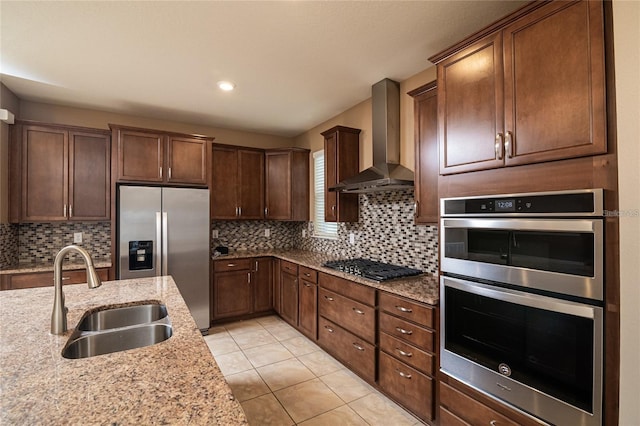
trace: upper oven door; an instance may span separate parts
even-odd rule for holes
[[[442,249],[441,268],[443,272],[532,288],[596,300],[603,300],[603,219],[535,219],[445,218],[441,220]]]

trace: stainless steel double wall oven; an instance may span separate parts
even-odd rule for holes
[[[601,189],[446,199],[441,200],[441,328],[441,371],[544,422],[561,425],[598,425],[602,424],[604,262],[603,193]]]

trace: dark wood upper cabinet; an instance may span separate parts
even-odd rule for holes
[[[358,194],[347,194],[328,191],[328,188],[347,178],[354,176],[359,173],[359,134],[362,130],[341,126],[337,126],[321,133],[324,137],[325,177],[325,222],[357,222],[359,218]]]
[[[421,224],[438,223],[438,182],[439,170],[438,147],[437,118],[437,95],[436,82],[434,81],[409,92],[414,99],[415,157],[415,198],[416,202],[415,215],[415,222]]]
[[[460,43],[461,50],[437,55],[431,59],[438,66],[438,103],[440,150],[440,174],[447,174],[564,159],[607,153],[603,11],[602,2],[592,1],[573,2],[553,2],[540,6],[532,5],[533,10],[509,22],[498,30],[470,44]]]
[[[289,148],[285,149],[271,149],[265,151],[265,167],[266,171],[265,190],[265,218],[271,220],[307,221],[309,217],[309,150],[297,148]]]
[[[29,222],[79,220],[108,220],[110,216],[110,139],[108,131],[76,127],[18,122],[12,130],[12,143],[10,149],[10,221],[15,222]]]
[[[208,147],[213,138],[194,135],[185,135],[145,129],[131,128],[115,125],[110,125],[117,148],[117,180],[127,182],[140,182],[181,184],[193,186],[208,186]]]
[[[211,213],[213,219],[262,219],[264,215],[264,150],[218,145],[213,145],[212,168]]]

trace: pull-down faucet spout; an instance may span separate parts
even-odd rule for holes
[[[69,252],[74,251],[79,252],[85,262],[87,277],[87,283],[89,288],[98,288],[102,283],[94,267],[90,254],[84,248],[74,245],[69,245],[60,250],[56,256],[54,263],[54,302],[51,320],[51,334],[63,334],[67,329],[67,320],[66,315],[68,310],[64,304],[64,295],[62,289],[62,263],[65,257]]]

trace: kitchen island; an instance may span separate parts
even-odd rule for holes
[[[68,314],[69,331],[62,335],[49,334],[54,288],[50,287],[4,291],[0,293],[0,424],[192,424],[221,425],[246,424],[246,418],[239,403],[234,398],[171,277],[157,277],[141,279],[104,282],[100,288],[89,289],[86,284],[67,285],[63,287]],[[174,333],[168,340],[151,346],[81,359],[64,359],[61,353],[75,326],[86,311],[99,307],[147,300],[158,301],[166,305]]]

